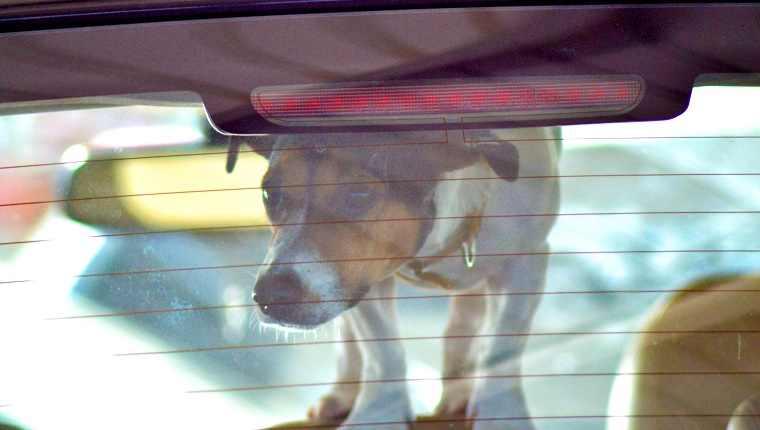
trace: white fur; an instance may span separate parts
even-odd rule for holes
[[[343,312],[347,307],[343,295],[338,288],[341,279],[332,264],[324,263],[324,257],[316,250],[305,244],[299,244],[299,246],[288,246],[296,241],[288,239],[299,237],[299,228],[295,228],[284,240],[285,244],[276,248],[270,249],[264,261],[264,267],[258,276],[270,270],[286,270],[296,275],[304,286],[309,286],[309,296],[313,296],[315,301],[319,301],[321,305],[312,307],[327,320]],[[259,312],[259,320],[263,326],[276,328],[281,331],[289,332],[291,331],[298,332],[303,330],[299,328],[284,326],[272,320],[265,314]],[[271,266],[277,254],[287,257],[280,257],[279,265]],[[282,253],[277,252],[284,247],[288,247],[292,252]]]
[[[298,262],[290,268],[299,278],[304,285],[308,285],[311,293],[317,296],[318,299],[324,302],[324,306],[329,307],[336,304],[334,300],[338,300],[342,297],[336,289],[336,286],[340,284],[340,279],[336,270],[329,264],[311,262],[320,262],[324,260],[319,252],[311,248],[307,247],[293,255],[293,261]],[[305,261],[305,265],[300,263]]]
[[[430,233],[419,252],[418,256],[432,256],[440,254],[450,243],[451,239],[462,227],[470,222],[467,217],[482,211],[483,206],[491,192],[494,180],[471,180],[474,178],[483,177],[484,172],[490,173],[493,178],[493,172],[486,166],[480,163],[450,172],[446,172],[438,183],[435,190],[436,219]]]

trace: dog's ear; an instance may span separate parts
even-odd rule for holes
[[[459,144],[436,144],[416,146],[412,151],[418,151],[422,156],[411,158],[424,161],[419,163],[416,168],[436,174],[460,169],[476,163],[480,157],[486,160],[490,166],[500,178],[510,182],[515,181],[519,174],[519,153],[517,149],[512,143],[503,141],[496,143],[481,143],[472,147]]]
[[[371,158],[370,171],[377,172],[378,176],[384,179],[420,181],[433,180],[439,177],[442,173],[459,169],[477,162],[478,156],[471,150],[460,145],[443,143],[433,144],[390,145],[379,150],[376,155]]]
[[[226,171],[231,174],[235,167],[240,149],[243,144],[248,145],[253,151],[258,153],[268,159],[272,151],[273,145],[272,140],[267,138],[267,136],[223,136],[218,138],[218,140],[223,140],[228,148],[227,153]]]
[[[443,143],[441,144],[432,144],[424,145],[417,147],[422,151],[424,151],[426,156],[422,158],[429,169],[440,172],[447,172],[461,169],[474,164],[478,161],[478,155],[471,147],[457,143]]]
[[[497,175],[504,180],[511,182],[517,180],[519,173],[519,153],[516,147],[512,144],[508,142],[501,142],[492,144],[478,144],[475,151],[486,160]]]
[[[491,130],[477,130],[466,133],[465,137],[469,136],[469,143],[452,142],[437,144],[430,144],[415,146],[419,151],[424,152],[424,156],[418,158],[426,161],[427,170],[439,173],[457,170],[475,164],[481,157],[486,160],[492,169],[500,178],[510,182],[514,181],[518,178],[520,161],[518,151],[515,145],[500,138],[498,134]]]
[[[234,140],[230,137],[227,146],[228,147],[226,169],[227,173],[232,173],[234,170],[237,161],[240,148],[243,142]]]

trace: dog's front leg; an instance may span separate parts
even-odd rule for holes
[[[375,286],[347,316],[360,347],[363,363],[362,378],[363,382],[351,412],[340,430],[348,430],[356,427],[374,430],[407,430],[413,420],[411,405],[405,382],[406,371],[404,350],[398,335],[398,330],[395,301],[395,284],[391,277]]]
[[[340,342],[337,347],[337,379],[330,392],[321,397],[308,413],[309,420],[316,422],[332,422],[344,420],[353,408],[354,402],[359,392],[362,373],[362,360],[360,348],[352,326],[346,315],[341,315],[336,322],[339,332]]]
[[[512,257],[505,266],[507,270],[496,276],[489,277],[489,321],[487,334],[492,335],[488,345],[480,361],[481,376],[478,380],[469,408],[468,415],[474,419],[473,430],[498,429],[502,430],[509,429],[530,430],[534,429],[523,393],[521,381],[521,358],[528,338],[527,334],[534,314],[539,304],[544,284],[548,258],[548,246],[544,245],[524,255]]]
[[[476,365],[480,344],[478,336],[485,322],[486,308],[485,285],[480,285],[464,294],[452,296],[450,306],[449,321],[443,337],[443,346],[444,350],[442,380],[443,387],[441,399],[434,414],[442,418],[463,416],[466,412],[473,390],[476,372]]]

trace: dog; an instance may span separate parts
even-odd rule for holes
[[[531,322],[544,288],[548,257],[547,237],[555,220],[559,202],[558,164],[560,139],[556,128],[529,128],[493,131],[446,131],[284,136],[270,140],[230,139],[227,172],[233,171],[240,145],[247,144],[270,160],[262,185],[262,197],[274,231],[268,253],[255,282],[253,297],[261,323],[289,330],[310,330],[336,318],[343,341],[339,346],[337,383],[307,413],[314,424],[342,421],[340,429],[359,428],[398,430],[411,428],[415,420],[405,382],[404,350],[399,339],[394,299],[396,279],[421,287],[451,291],[450,318],[444,332],[443,393],[434,416],[461,417],[474,429],[534,429],[520,384],[520,360]]]

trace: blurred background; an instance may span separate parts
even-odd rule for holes
[[[225,147],[211,145],[213,133],[200,103],[181,106],[127,106],[0,117],[0,420],[27,429],[111,429],[145,427],[250,429],[303,418],[308,407],[328,388],[334,374],[333,351],[336,327],[331,323],[311,333],[287,334],[259,326],[252,316],[251,287],[269,242],[269,231],[260,204],[260,178],[266,168],[265,159],[246,153],[232,176],[224,173]],[[604,429],[610,391],[627,345],[657,304],[693,281],[716,275],[757,273],[760,268],[760,171],[760,125],[756,120],[758,90],[750,87],[697,87],[687,113],[667,122],[563,127],[562,212],[550,238],[553,251],[547,285],[524,362],[524,382],[533,414],[540,429]],[[402,287],[398,303],[409,361],[408,375],[417,412],[431,412],[439,397],[440,336],[446,316],[446,295]]]

